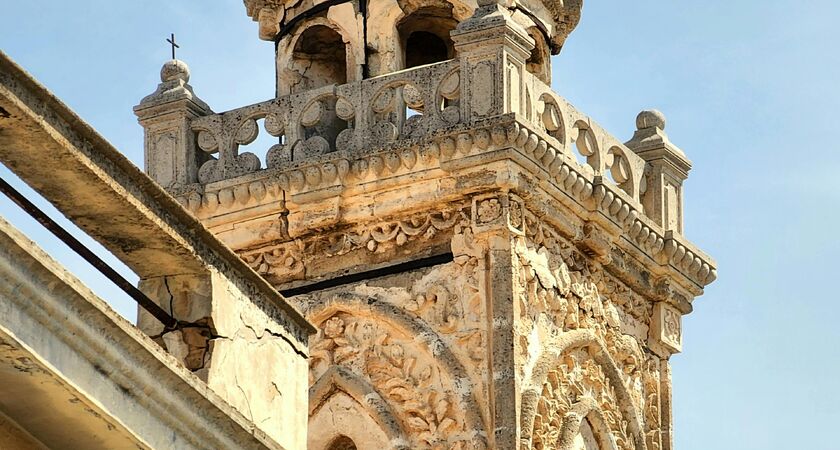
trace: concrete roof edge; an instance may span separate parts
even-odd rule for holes
[[[75,133],[92,144],[95,149],[118,169],[139,189],[155,201],[188,229],[194,231],[196,239],[191,239],[187,234],[183,237],[194,242],[197,250],[201,249],[201,243],[223,261],[229,264],[232,270],[246,281],[251,283],[305,331],[311,335],[316,329],[294,306],[290,304],[265,280],[236,255],[233,251],[220,241],[167,192],[135,165],[51,92],[0,50],[0,71],[7,72],[25,89],[44,102],[58,115],[67,122]]]

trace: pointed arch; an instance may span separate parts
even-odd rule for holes
[[[310,304],[307,318],[321,330],[312,343],[312,372],[320,381],[349,372],[353,377],[339,377],[344,384],[355,380],[357,386],[368,385],[384,405],[380,420],[387,423],[386,416],[396,417],[397,423],[392,429],[404,429],[410,443],[419,438],[426,445],[461,443],[484,449],[486,438],[485,428],[473,390],[469,388],[470,379],[466,369],[436,332],[420,319],[374,294],[367,296],[354,293],[340,292]],[[318,381],[312,386],[313,404],[318,398],[327,383]],[[388,335],[380,333],[380,328],[388,328]],[[366,342],[357,345],[361,337]]]
[[[340,366],[333,366],[311,385],[309,392],[309,413],[310,417],[317,413],[335,393],[340,392],[345,394],[363,406],[386,436],[394,449],[404,448],[408,441],[404,431],[400,425],[391,407],[373,387],[363,379],[347,369]]]
[[[563,358],[574,350],[586,349],[594,362],[599,366],[615,391],[617,407],[623,417],[628,423],[629,432],[635,443],[636,450],[647,450],[643,424],[640,418],[639,413],[621,376],[621,370],[609,354],[601,339],[591,330],[574,330],[562,334],[544,345],[545,350],[538,358],[521,398],[522,412],[521,418],[522,440],[522,449],[532,449],[535,422],[543,392],[543,388],[549,380],[549,374],[564,363]],[[578,430],[583,417],[594,417],[597,424],[599,417],[603,418],[603,411],[597,408],[589,408],[586,402],[578,406],[581,410],[570,409],[565,418],[571,426],[577,420],[574,432]],[[581,415],[583,410],[587,410],[587,414]]]
[[[612,438],[603,412],[591,397],[587,397],[574,404],[566,414],[563,421],[559,436],[556,443],[556,447],[560,450],[571,450],[575,444],[575,440],[580,433],[584,421],[588,422],[592,428],[593,433],[598,443],[600,450],[619,450],[615,442]]]

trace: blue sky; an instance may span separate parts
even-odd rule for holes
[[[673,357],[676,442],[677,449],[837,449],[833,427],[839,422],[840,327],[837,322],[835,280],[840,243],[838,239],[840,150],[835,142],[840,101],[840,56],[836,26],[840,16],[840,2],[825,0],[804,1],[587,1],[580,25],[553,64],[555,90],[616,135],[626,139],[632,135],[635,115],[642,109],[659,108],[668,118],[667,132],[695,163],[686,186],[686,236],[718,260],[720,278],[694,303],[695,311],[685,318],[684,353]],[[178,57],[189,63],[196,92],[218,112],[271,98],[274,93],[273,44],[258,40],[256,25],[247,18],[240,0],[139,1],[6,1],[0,9],[0,47],[137,163],[142,165],[142,133],[130,108],[157,86],[159,67],[170,55],[164,39],[173,31],[182,47]],[[0,213],[50,250],[125,315],[133,316],[134,306],[1,198]]]

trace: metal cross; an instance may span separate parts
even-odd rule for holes
[[[177,43],[176,45],[174,33],[172,33],[169,40],[168,38],[166,41],[171,44],[172,59],[174,60],[175,58],[175,49],[180,47]]]

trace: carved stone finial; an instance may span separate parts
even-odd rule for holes
[[[145,97],[135,109],[135,113],[142,115],[142,109],[151,106],[169,103],[174,101],[185,100],[191,100],[202,114],[211,112],[209,107],[200,99],[195,95],[189,83],[190,79],[190,71],[188,66],[184,61],[173,59],[165,62],[160,71],[160,76],[161,82],[158,86],[155,92]]]
[[[182,81],[185,83],[189,82],[190,76],[189,68],[185,62],[173,59],[166,62],[162,67],[160,73],[161,82]]]
[[[645,110],[639,113],[636,119],[636,126],[638,130],[642,130],[650,128],[657,128],[664,131],[666,123],[666,119],[663,113],[655,109],[653,110]]]
[[[212,114],[211,108],[196,95],[189,83],[190,71],[186,63],[172,58],[164,63],[160,71],[161,82],[153,93],[143,98],[139,104],[134,107],[134,112],[145,132],[146,150],[146,172],[156,181],[165,188],[188,185],[197,181],[198,164],[208,157],[204,152],[196,152],[193,134],[189,126],[191,120],[196,117]]]
[[[683,233],[683,205],[682,186],[691,168],[691,162],[682,150],[671,142],[664,130],[666,122],[664,114],[656,110],[648,110],[640,112],[636,119],[637,130],[631,140],[625,144],[637,155],[647,162],[647,189],[642,201],[646,214],[666,230],[672,230],[678,233]]]

